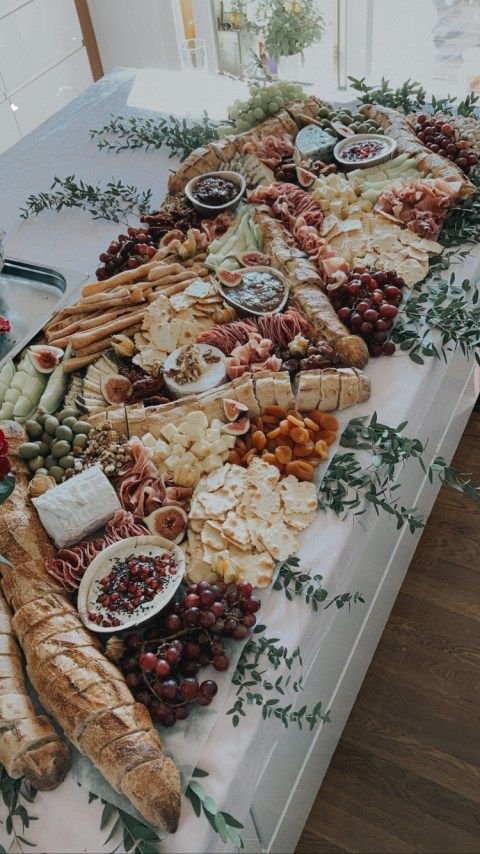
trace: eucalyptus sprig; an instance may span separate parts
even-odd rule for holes
[[[328,596],[328,592],[323,586],[323,576],[319,574],[312,575],[298,570],[299,558],[291,555],[279,568],[273,587],[274,590],[282,590],[289,602],[296,597],[304,599],[305,603],[312,606],[314,613],[318,611],[320,603],[324,603]],[[347,605],[350,610],[352,604],[362,603],[366,602],[359,590],[353,594],[349,592],[335,595],[324,607],[326,609],[334,603],[338,610]]]
[[[252,633],[260,637],[252,636],[245,646],[232,679],[233,684],[237,686],[236,699],[233,706],[225,713],[230,716],[234,727],[238,726],[242,717],[246,717],[246,707],[252,705],[261,708],[262,719],[273,718],[279,720],[286,729],[292,724],[301,729],[306,722],[312,731],[319,721],[329,722],[328,712],[322,712],[322,701],[318,701],[310,711],[305,704],[297,710],[291,702],[286,705],[280,705],[280,697],[269,696],[273,693],[284,697],[287,691],[297,694],[303,689],[303,678],[301,674],[293,680],[293,666],[302,663],[301,650],[297,647],[292,653],[284,646],[279,644],[279,638],[269,638],[264,634],[266,627],[258,624]],[[287,674],[274,675],[281,666],[287,670]]]
[[[210,142],[218,139],[217,131],[218,123],[214,122],[205,111],[200,121],[181,119],[170,114],[167,118],[156,118],[133,116],[126,117],[118,116],[112,116],[107,124],[98,129],[90,129],[90,137],[95,140],[99,149],[117,153],[127,149],[138,150],[160,149],[167,146],[170,150],[169,157],[179,156],[182,161],[194,150]]]
[[[122,843],[126,852],[132,852],[132,854],[158,854],[159,837],[150,827],[123,810],[104,800],[100,799],[103,806],[100,823],[100,831],[111,825],[108,835],[103,846],[107,845],[120,833],[122,837],[122,842],[118,844],[111,854],[115,854]],[[89,791],[88,803],[98,800],[98,796]]]
[[[392,340],[404,351],[408,353],[411,360],[418,364],[424,364],[424,357],[447,358],[447,353],[452,352],[459,348],[466,357],[474,356],[480,365],[480,359],[477,351],[480,344],[480,307],[478,286],[466,279],[457,285],[454,272],[449,279],[434,280],[427,283],[417,296],[412,296],[405,305],[392,331]],[[441,334],[441,341],[438,347],[430,338],[431,329],[437,329]]]
[[[32,822],[36,821],[37,817],[30,814],[27,807],[34,802],[37,792],[24,777],[16,779],[9,777],[4,768],[0,765],[0,785],[3,802],[9,811],[5,822],[5,829],[8,835],[13,837],[11,848],[15,845],[20,852],[24,851],[23,846],[36,847],[36,843],[31,842],[23,835]],[[21,825],[21,832],[16,828],[19,821]],[[5,852],[4,848],[0,845],[0,851]]]
[[[128,217],[137,217],[148,213],[151,209],[152,190],[141,191],[133,185],[127,185],[120,181],[109,181],[103,189],[100,184],[93,185],[77,179],[72,175],[63,179],[55,177],[49,192],[42,192],[38,194],[32,194],[26,199],[25,207],[21,209],[21,216],[24,220],[33,215],[37,216],[47,210],[58,212],[65,208],[79,208],[91,214],[93,219],[103,219],[128,225]]]
[[[364,78],[357,79],[349,75],[350,87],[359,93],[358,99],[363,103],[377,104],[391,108],[396,109],[400,108],[406,113],[416,110],[424,106],[426,102],[426,90],[417,82],[409,79],[400,86],[394,89],[390,85],[390,81],[382,77],[380,84],[376,85],[367,85]]]
[[[468,176],[475,188],[475,193],[463,200],[461,205],[455,205],[450,208],[439,235],[439,241],[445,248],[456,247],[462,244],[476,244],[480,237],[480,170],[476,169]]]
[[[221,838],[224,843],[231,841],[237,848],[244,849],[244,843],[239,831],[243,829],[244,825],[227,812],[219,810],[215,802],[211,797],[207,795],[202,785],[198,782],[198,778],[203,778],[208,776],[209,773],[199,768],[195,768],[188,786],[185,792],[185,796],[190,800],[196,816],[199,817],[203,814],[213,829]]]

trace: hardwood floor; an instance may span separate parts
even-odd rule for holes
[[[435,854],[480,853],[480,506],[443,486],[438,497],[390,617],[298,845],[297,854],[324,852],[358,852],[372,854],[391,852],[425,852]],[[474,482],[480,483],[480,412],[473,413],[452,463],[462,472],[472,472]]]

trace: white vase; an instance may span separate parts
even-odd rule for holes
[[[287,56],[283,56],[278,59],[277,72],[278,78],[293,81],[299,80],[301,76],[301,70],[303,63],[303,57],[301,52]]]

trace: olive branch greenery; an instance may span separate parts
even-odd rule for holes
[[[213,829],[221,838],[225,844],[230,840],[237,848],[244,849],[244,842],[238,830],[243,830],[244,825],[230,814],[224,811],[220,811],[215,802],[211,797],[207,795],[202,785],[198,782],[198,778],[205,778],[209,773],[199,768],[195,768],[193,772],[192,777],[185,791],[185,795],[190,801],[197,818],[203,814]]]
[[[344,517],[348,512],[354,511],[354,518],[362,516],[371,504],[378,516],[382,511],[396,518],[398,530],[406,524],[412,533],[426,524],[416,508],[406,508],[397,499],[397,492],[401,487],[401,483],[393,483],[397,466],[402,465],[409,459],[416,459],[432,483],[436,475],[442,483],[476,500],[480,500],[480,487],[473,484],[469,476],[454,469],[441,457],[435,457],[427,467],[423,458],[427,446],[418,439],[401,435],[408,422],[403,422],[396,427],[391,427],[380,422],[375,411],[368,422],[366,417],[351,419],[340,438],[340,446],[356,451],[335,454],[319,489],[319,509],[333,511],[336,515]],[[359,451],[370,453],[370,459],[365,467],[355,455]]]
[[[306,604],[311,606],[315,613],[319,608],[319,603],[323,603],[328,597],[328,592],[323,586],[323,576],[319,574],[312,575],[298,570],[300,559],[295,556],[290,556],[279,568],[273,587],[274,590],[282,590],[288,601],[292,601],[295,597],[303,598]],[[348,604],[349,611],[352,604],[362,603],[366,602],[359,590],[353,594],[349,592],[335,595],[324,607],[325,610],[335,603],[338,610]]]
[[[457,98],[453,96],[439,97],[432,95],[429,102],[427,102],[426,90],[419,82],[409,79],[396,88],[392,88],[388,79],[382,77],[379,84],[370,85],[365,82],[365,77],[358,79],[352,76],[348,76],[351,88],[359,93],[358,98],[362,104],[377,104],[394,109],[401,109],[406,113],[421,110],[427,103],[431,105],[433,113],[440,112],[451,115],[455,110],[459,115],[467,117],[473,115],[479,100],[479,96],[471,93],[457,104]]]
[[[447,362],[447,352],[455,352],[458,347],[467,358],[472,354],[480,365],[480,357],[477,351],[480,344],[480,307],[478,286],[466,279],[457,285],[454,272],[449,279],[432,280],[426,283],[417,296],[411,296],[392,330],[392,340],[399,345],[400,350],[407,352],[411,360],[418,364],[424,364],[424,357],[442,358]],[[438,330],[441,335],[441,342],[438,347],[429,337],[432,329]]]
[[[299,646],[290,652],[287,647],[279,644],[279,638],[269,638],[264,634],[266,625],[257,625],[254,629],[251,637],[245,645],[231,681],[237,687],[234,705],[225,713],[231,717],[233,726],[237,727],[241,719],[246,716],[246,706],[259,706],[263,720],[271,718],[279,720],[286,729],[293,723],[301,730],[306,722],[312,731],[319,721],[330,722],[329,712],[322,712],[322,702],[318,701],[310,710],[304,705],[294,710],[292,701],[281,706],[279,696],[268,696],[273,693],[284,697],[287,691],[292,691],[296,694],[303,690],[303,678],[301,674],[295,680],[292,673],[294,665],[303,665]],[[280,667],[284,667],[288,673],[275,676]]]
[[[74,174],[63,179],[55,177],[49,192],[42,192],[28,196],[21,211],[21,218],[26,219],[31,216],[36,216],[47,210],[58,212],[65,208],[79,208],[91,214],[93,219],[103,219],[128,225],[128,217],[137,217],[148,213],[151,209],[152,190],[140,191],[136,186],[124,184],[121,180],[107,182],[104,188],[100,184],[94,185],[76,179]]]
[[[127,149],[138,150],[160,149],[167,146],[170,150],[169,157],[178,156],[183,161],[193,150],[210,142],[218,139],[217,131],[218,123],[213,121],[204,110],[201,120],[187,120],[170,115],[166,118],[155,118],[139,116],[111,116],[110,121],[101,128],[90,130],[90,137],[95,140],[99,149],[117,153]]]
[[[23,846],[36,847],[36,844],[27,839],[24,834],[32,822],[36,821],[37,817],[30,814],[27,807],[34,802],[37,792],[24,777],[16,779],[10,778],[3,766],[0,766],[0,786],[3,801],[8,811],[7,817],[5,821],[5,829],[8,836],[12,836],[12,843],[9,850],[14,846],[21,852],[25,851]],[[0,854],[6,854],[6,849],[0,844]],[[21,825],[21,830],[16,829],[19,821]]]

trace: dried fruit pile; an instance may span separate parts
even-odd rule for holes
[[[335,441],[338,428],[338,421],[333,415],[317,410],[310,411],[306,416],[294,410],[288,411],[280,406],[272,405],[266,407],[262,416],[252,420],[248,434],[237,439],[235,446],[229,457],[231,463],[248,466],[253,457],[259,456],[266,462],[276,467],[283,475],[293,475],[302,481],[308,481],[312,479],[315,467],[329,456],[328,447]]]

